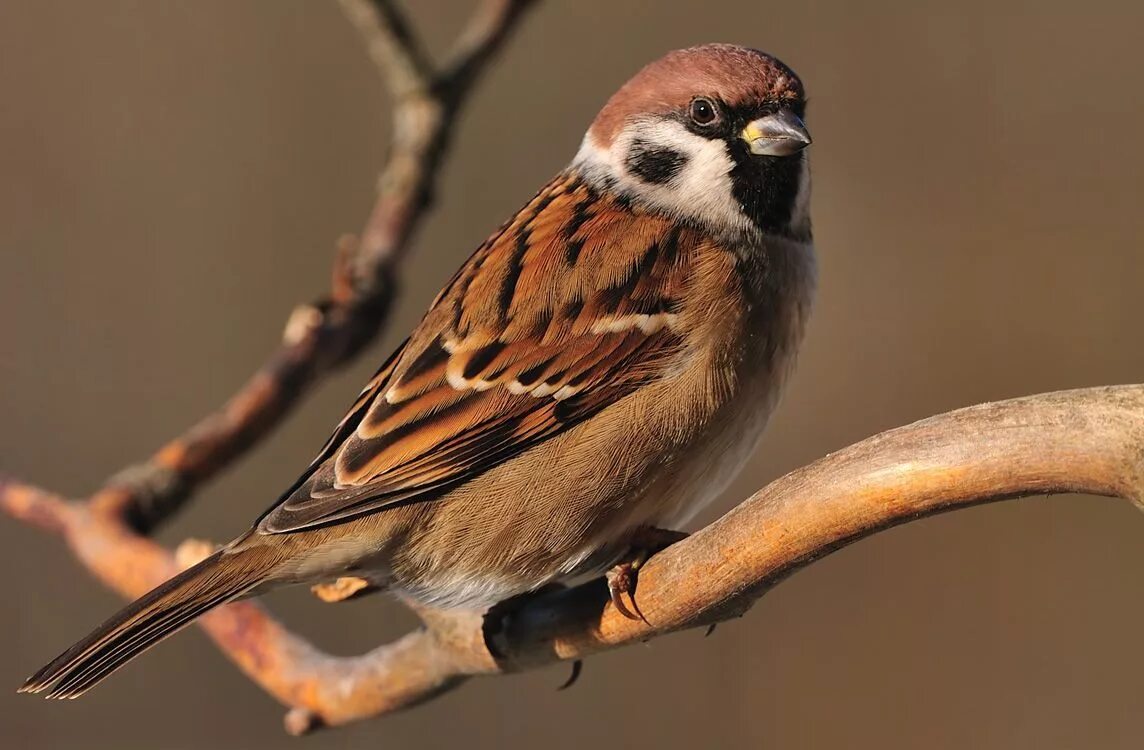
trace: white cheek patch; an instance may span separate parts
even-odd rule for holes
[[[633,196],[659,209],[684,219],[694,220],[721,230],[749,230],[753,227],[734,196],[731,174],[734,164],[722,140],[704,138],[691,132],[682,123],[664,119],[646,119],[630,123],[616,135],[609,149],[598,146],[590,131],[585,137],[573,163],[582,168],[589,177],[613,181],[618,192]],[[686,157],[685,163],[667,180],[659,184],[641,180],[628,166],[628,157],[636,142],[676,152]]]

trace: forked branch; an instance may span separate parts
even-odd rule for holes
[[[349,361],[380,333],[397,290],[397,267],[431,204],[432,192],[459,113],[485,66],[499,50],[533,0],[481,0],[447,63],[435,69],[393,0],[341,0],[346,12],[363,34],[393,102],[390,150],[379,180],[377,197],[359,241],[347,236],[338,243],[329,293],[315,302],[298,307],[287,322],[282,342],[255,374],[222,407],[161,448],[147,462],[121,471],[90,499],[92,506],[126,518],[136,530],[147,534],[177,511],[199,486],[237,459],[278,425],[318,379]]]
[[[62,535],[82,563],[105,584],[128,597],[138,596],[179,570],[177,558],[146,537],[182,507],[202,485],[268,435],[321,377],[355,357],[380,332],[397,289],[397,268],[425,214],[460,111],[489,62],[504,45],[533,0],[477,0],[474,12],[445,63],[435,67],[395,0],[342,0],[342,6],[364,37],[392,100],[392,127],[388,155],[379,180],[378,195],[359,240],[344,237],[338,245],[329,292],[315,302],[299,306],[288,319],[281,344],[225,404],[161,448],[145,462],[120,471],[84,501],[68,501],[49,492],[0,477],[0,508],[17,518]],[[292,705],[299,702],[286,688],[275,690],[272,677],[259,677],[257,670],[287,656],[308,653],[311,647],[287,633],[257,605],[241,603],[214,614],[203,623],[222,650],[284,702]],[[268,662],[256,661],[264,637]]]

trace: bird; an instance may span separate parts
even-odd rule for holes
[[[76,698],[133,658],[216,606],[290,584],[319,584],[350,576],[432,608],[480,610],[550,586],[606,574],[613,607],[634,618],[636,572],[648,555],[683,535],[678,531],[724,489],[752,454],[792,370],[812,306],[817,273],[809,212],[810,186],[805,87],[791,68],[769,54],[740,45],[708,44],[673,51],[644,67],[608,99],[589,127],[570,163],[485,241],[447,282],[415,329],[370,379],[315,459],[246,533],[133,602],[28,679],[20,691]]]

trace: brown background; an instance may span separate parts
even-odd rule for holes
[[[963,404],[1045,390],[1144,380],[1140,293],[1144,283],[1144,107],[1138,2],[634,2],[546,2],[534,13],[479,91],[443,179],[440,208],[420,237],[394,327],[363,361],[324,386],[274,438],[210,488],[162,536],[171,543],[191,535],[223,540],[241,530],[303,467],[375,364],[400,338],[457,263],[571,155],[595,109],[634,69],[670,48],[717,39],[751,44],[778,54],[802,73],[811,93],[816,231],[823,269],[819,303],[796,379],[756,460],[728,495],[723,508],[772,477],[870,433]],[[66,492],[81,494],[220,402],[269,351],[291,306],[323,289],[335,237],[361,225],[382,153],[385,101],[357,38],[332,1],[54,2],[3,0],[0,23],[0,468]],[[746,617],[705,640],[693,632],[592,659],[575,689],[557,694],[565,669],[476,682],[423,708],[304,740],[305,747],[604,747],[1137,748],[1142,742],[1144,519],[1124,502],[1038,498],[938,517],[881,534],[813,566],[772,592]],[[0,625],[0,743],[7,747],[252,748],[295,746],[280,730],[281,710],[192,631],[168,642],[80,702],[60,705],[11,694],[22,678],[120,605],[67,558],[57,542],[0,518],[4,602]],[[337,652],[357,652],[407,629],[412,618],[382,597],[331,609],[291,591],[271,602],[290,622]],[[467,3],[417,2],[417,17],[438,50],[459,26]]]

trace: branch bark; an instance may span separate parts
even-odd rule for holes
[[[1144,384],[1052,393],[976,406],[937,416],[871,437],[774,481],[711,525],[651,558],[641,572],[636,597],[647,622],[628,620],[610,605],[605,586],[597,580],[569,590],[539,595],[517,605],[492,613],[419,611],[425,627],[359,657],[336,657],[320,652],[275,622],[257,604],[242,602],[211,613],[203,623],[213,638],[250,676],[291,708],[285,724],[293,734],[388,713],[430,699],[476,675],[507,673],[590,656],[601,651],[740,616],[773,585],[801,567],[863,537],[895,525],[943,511],[1027,495],[1073,492],[1124,498],[1144,506]],[[49,530],[62,532],[83,562],[110,585],[131,596],[141,593],[176,570],[156,545],[103,518],[33,488],[9,483],[0,488],[0,502],[11,514]],[[147,570],[148,576],[132,578],[131,570]]]
[[[827,456],[768,485],[709,527],[656,555],[642,568],[636,597],[647,622],[628,620],[610,606],[605,586],[598,580],[565,591],[543,594],[485,613],[418,610],[425,627],[358,657],[337,657],[322,652],[287,629],[255,602],[238,602],[209,613],[200,622],[215,643],[252,679],[289,708],[285,726],[295,734],[384,714],[433,698],[476,675],[507,673],[585,657],[601,651],[742,615],[771,586],[810,562],[879,530],[941,511],[1025,495],[1075,492],[1120,497],[1144,505],[1144,384],[1054,393],[971,407],[883,433]],[[204,543],[187,543],[174,555],[146,537],[147,533],[175,511],[200,485],[266,435],[317,378],[354,356],[379,331],[396,287],[395,271],[431,199],[433,183],[448,145],[448,130],[471,88],[531,0],[484,0],[457,44],[449,63],[436,70],[403,15],[390,0],[341,0],[363,35],[395,102],[393,144],[361,242],[341,242],[329,296],[295,311],[280,347],[227,404],[157,452],[147,463],[120,473],[86,501],[71,501],[33,486],[0,477],[0,508],[15,518],[62,537],[82,564],[109,587],[130,598],[144,593],[206,553]]]

